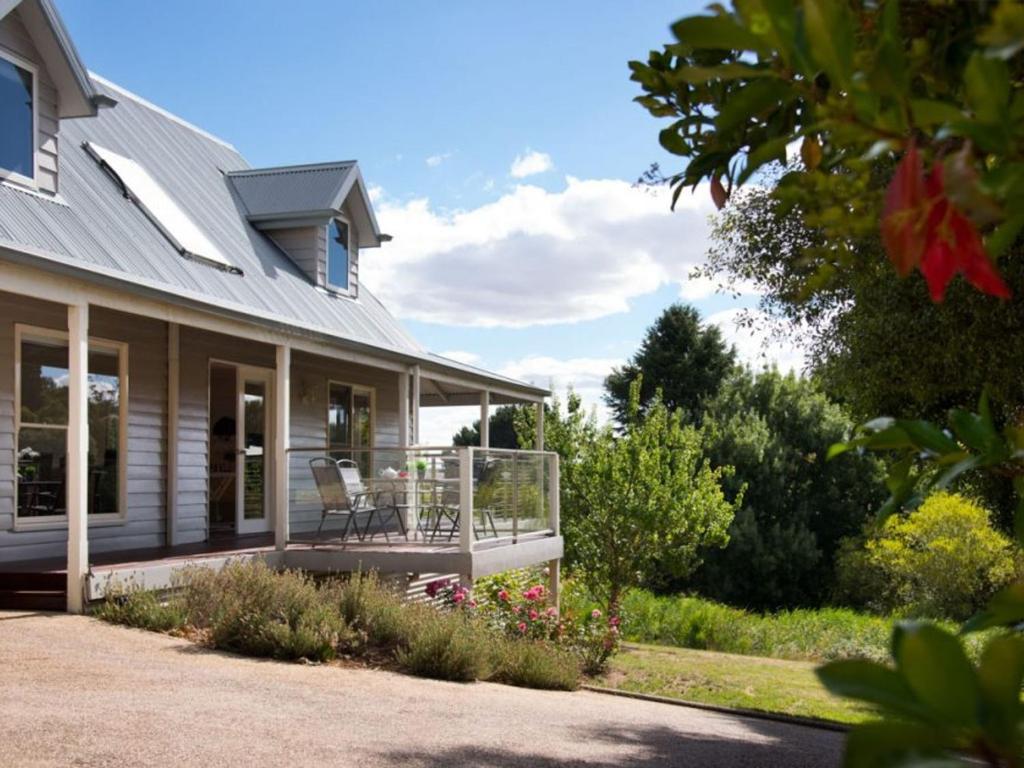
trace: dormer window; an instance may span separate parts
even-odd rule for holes
[[[35,102],[36,86],[36,71],[32,65],[0,51],[0,177],[21,181],[34,182],[35,174],[36,108]]]
[[[335,219],[328,226],[327,269],[327,282],[329,288],[343,292],[349,292],[350,258],[350,230],[348,224],[340,219]]]

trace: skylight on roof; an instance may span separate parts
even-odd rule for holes
[[[126,196],[135,203],[183,256],[206,262],[230,271],[241,273],[217,248],[178,205],[141,165],[128,158],[90,142],[85,142],[85,148],[96,161],[116,179]]]

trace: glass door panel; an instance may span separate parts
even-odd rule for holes
[[[271,517],[268,504],[271,463],[270,396],[271,372],[239,368],[238,381],[238,403],[237,506],[237,528],[239,533],[267,532],[271,527]]]

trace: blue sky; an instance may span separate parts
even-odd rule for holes
[[[58,0],[59,7],[88,68],[234,144],[254,166],[356,158],[371,186],[382,226],[396,241],[360,257],[365,280],[427,347],[501,372],[561,388],[571,383],[597,403],[602,376],[634,351],[645,329],[669,303],[685,297],[726,330],[748,357],[757,351],[732,324],[737,307],[753,305],[756,297],[726,298],[686,277],[706,252],[710,203],[704,191],[684,200],[684,210],[669,215],[665,199],[631,186],[651,161],[677,166],[656,144],[659,124],[631,101],[638,91],[628,78],[627,61],[669,40],[668,24],[705,4],[689,2],[355,2],[238,0],[155,2],[133,0]],[[428,436],[440,439],[469,412],[451,412],[424,423]],[[785,366],[793,351],[778,350]]]

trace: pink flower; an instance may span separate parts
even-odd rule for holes
[[[456,591],[453,596],[452,599],[455,604],[460,604],[465,600],[466,594],[464,591]]]
[[[500,601],[507,602],[509,599],[509,593],[503,589],[498,592],[498,598]]]
[[[527,626],[525,622],[519,622],[517,626],[518,630],[522,633],[525,633],[527,630]]]
[[[602,614],[600,610],[595,608],[591,613],[591,618],[596,619],[600,618]]]
[[[468,604],[470,608],[476,608],[478,603],[474,600],[470,600]]]
[[[612,626],[611,628],[610,626],[610,632],[613,634],[618,634],[620,629],[616,626]]]
[[[620,623],[620,619],[618,616],[614,616],[609,620],[609,624],[614,627],[618,627]]]
[[[544,587],[541,585],[537,585],[527,590],[523,595],[524,599],[532,602],[541,599],[544,594]]]
[[[535,621],[538,617],[539,615],[537,611],[533,609],[531,609],[528,614],[529,618],[531,621]]]
[[[558,612],[557,607],[556,609],[553,605],[546,610],[546,615],[552,617],[556,616]]]
[[[521,607],[517,605],[512,607],[512,611],[516,614],[519,614],[521,611]]]

